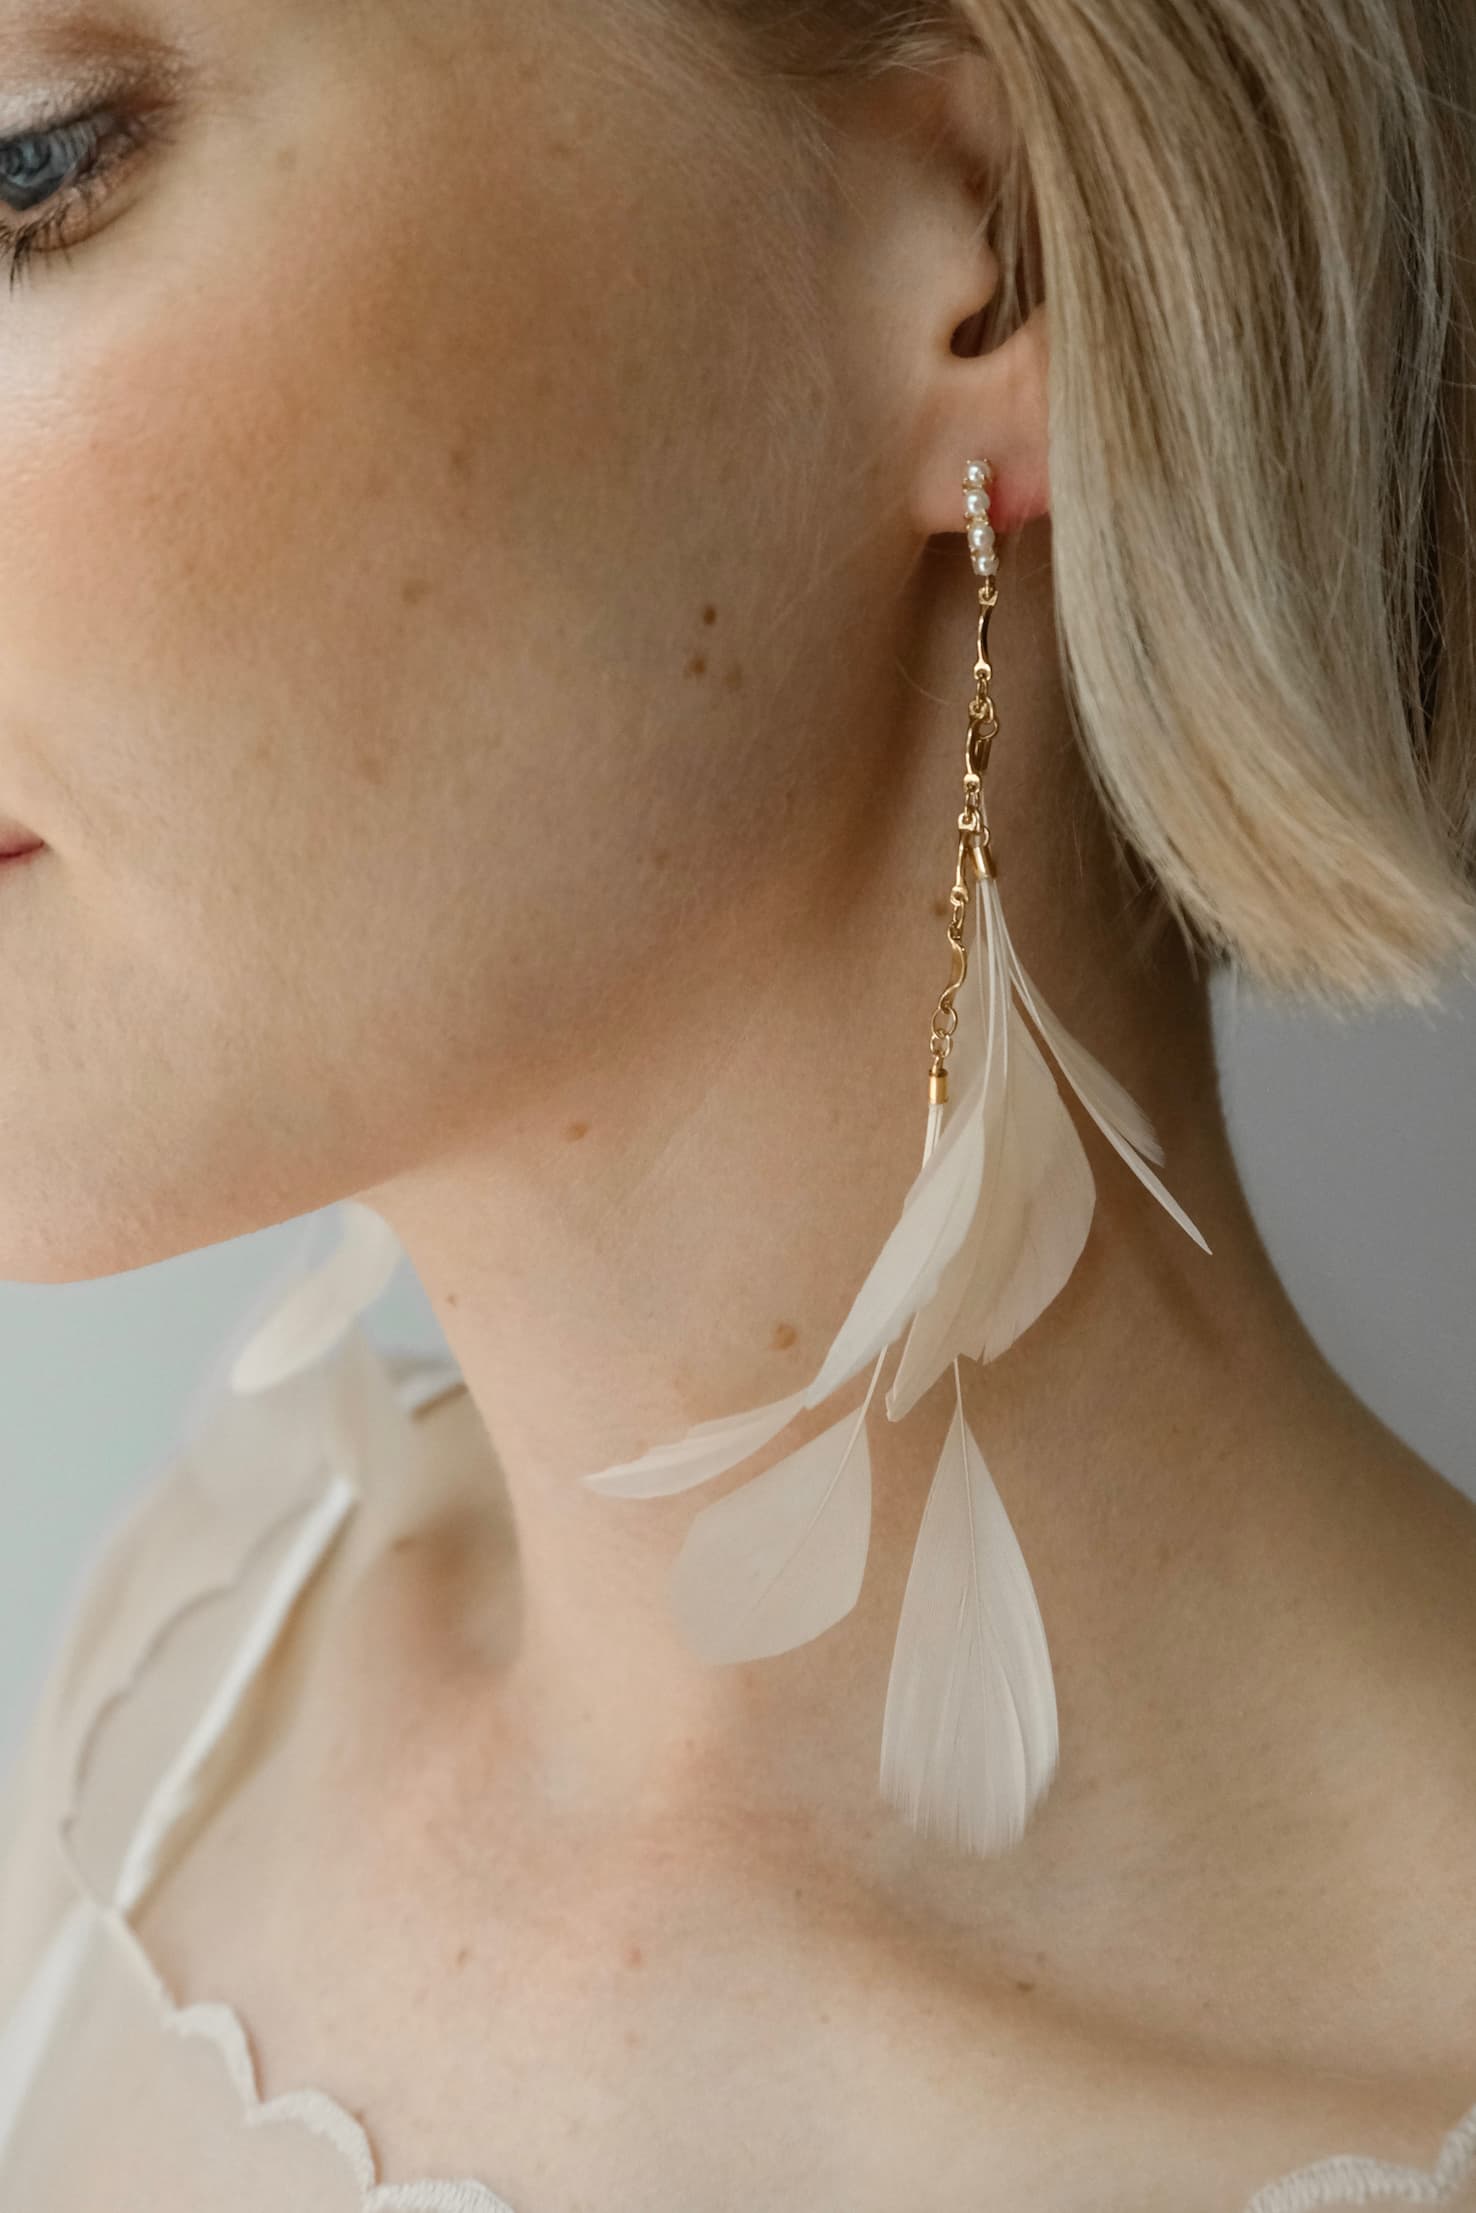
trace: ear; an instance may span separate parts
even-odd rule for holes
[[[961,356],[952,352],[953,322],[945,332],[940,321],[932,335],[936,356],[928,371],[929,386],[919,447],[915,458],[912,515],[917,528],[924,536],[964,530],[963,468],[970,459],[986,459],[994,465],[989,517],[999,537],[1050,510],[1048,466],[1048,303],[1042,301],[1008,337],[985,354]]]
[[[910,510],[917,529],[926,536],[963,530],[962,474],[969,459],[992,462],[991,521],[1000,536],[1049,513],[1047,304],[1043,301],[1002,341],[983,354],[976,351],[981,319],[1001,280],[1000,263],[984,232],[989,199],[1018,148],[996,69],[984,54],[972,50],[953,57],[898,96],[915,102],[923,127],[910,141],[915,153],[907,278],[902,289],[908,326],[904,341],[912,356],[915,434]]]

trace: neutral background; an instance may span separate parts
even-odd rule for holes
[[[1215,998],[1226,1108],[1249,1193],[1274,1259],[1316,1337],[1363,1398],[1447,1477],[1476,1499],[1476,1154],[1471,1144],[1476,1087],[1476,989],[1454,990],[1440,1014],[1390,1013],[1350,1022],[1269,1006],[1243,986],[1222,979]],[[226,1338],[303,1241],[333,1224],[318,1215],[96,1284],[0,1288],[0,1772],[9,1765],[77,1583],[106,1524],[152,1474]],[[444,1348],[444,1342],[408,1264],[366,1323],[381,1341]]]

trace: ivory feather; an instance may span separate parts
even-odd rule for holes
[[[938,1139],[904,1199],[902,1212],[867,1276],[805,1396],[808,1406],[818,1405],[892,1343],[905,1322],[932,1293],[963,1238],[976,1205],[984,1167],[983,1124],[976,1107],[985,1087],[982,1070],[964,1097],[950,1103]]]
[[[1025,1006],[1087,1112],[1131,1170],[1171,1216],[1207,1254],[1211,1249],[1199,1229],[1148,1164],[1148,1160],[1162,1161],[1163,1150],[1147,1117],[1127,1092],[1065,1028],[1040,998],[1008,935],[996,885],[990,881],[983,887],[993,905],[1008,951],[1010,974]]]
[[[773,1657],[813,1639],[849,1613],[859,1596],[869,1547],[872,1486],[867,1427],[867,1401],[767,1470],[705,1508],[692,1521],[672,1572],[670,1591],[673,1614],[692,1650],[713,1663]]]
[[[973,1108],[985,1080],[980,1069],[969,1096],[950,1104],[903,1202],[901,1214],[867,1274],[816,1375],[807,1386],[767,1405],[702,1423],[631,1460],[580,1477],[582,1484],[605,1495],[644,1497],[673,1494],[709,1480],[737,1465],[780,1430],[798,1410],[817,1406],[888,1347],[921,1301],[930,1296],[967,1230],[983,1173],[982,1123]]]
[[[889,1679],[883,1725],[880,1770],[881,1793],[918,1828],[975,1854],[993,1856],[1017,1845],[1059,1762],[1059,1732],[1053,1673],[1037,1597],[1007,1513],[964,1412],[955,1368],[956,1407],[927,1499],[906,1586]]]
[[[674,1440],[665,1442],[630,1460],[581,1477],[583,1484],[605,1495],[631,1497],[670,1496],[714,1478],[750,1456],[784,1427],[808,1403],[803,1386],[781,1399],[756,1408],[703,1421]]]
[[[976,960],[990,973],[987,1075],[980,1102],[985,1165],[978,1201],[962,1243],[930,1299],[914,1316],[885,1405],[889,1420],[901,1420],[960,1354],[984,1362],[1004,1352],[1058,1295],[1077,1263],[1089,1232],[1095,1204],[1095,1184],[1082,1144],[1049,1069],[1012,1002],[1006,940],[997,925],[998,900],[976,908]]]

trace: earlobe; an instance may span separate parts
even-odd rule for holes
[[[988,453],[995,469],[991,506],[994,527],[1001,537],[1050,510],[1048,416],[1049,343],[1046,302],[1041,301],[1012,333],[986,353],[968,356],[951,353],[939,370],[939,382],[915,494],[915,522],[925,537],[962,530],[958,485],[963,464],[971,455]]]

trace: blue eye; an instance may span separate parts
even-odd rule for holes
[[[0,196],[13,211],[21,214],[51,197],[70,180],[88,143],[83,125],[72,125],[0,141]],[[82,151],[72,150],[79,135],[82,140]]]
[[[71,243],[75,218],[105,196],[115,174],[147,139],[150,126],[143,116],[124,117],[104,107],[82,116],[64,118],[0,141],[0,260],[9,262],[13,286],[32,255]],[[36,221],[15,226],[8,217],[25,214],[38,207],[51,210]]]

